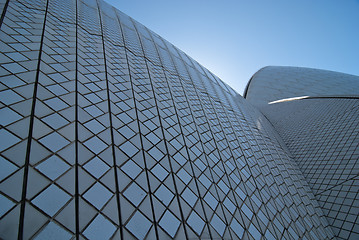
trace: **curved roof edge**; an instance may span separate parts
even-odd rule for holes
[[[335,96],[339,95],[346,96],[359,96],[359,76],[328,70],[304,67],[288,66],[267,66],[258,70],[250,79],[247,84],[243,94],[243,97],[252,102],[252,104],[260,106],[278,100],[294,98],[306,96]]]
[[[359,95],[331,95],[327,96],[309,96],[295,97],[282,99],[270,102],[267,104],[272,104],[286,102],[301,100],[310,99],[359,99]]]
[[[255,77],[255,75],[264,69],[269,67],[273,67],[271,66],[266,66],[259,69],[259,70],[254,73],[248,82],[245,88],[243,93],[243,97],[246,98],[248,90],[253,78]]]
[[[245,88],[243,93],[243,97],[246,98],[248,91],[253,80],[256,76],[257,74],[261,72],[265,69],[270,68],[294,68],[307,69],[314,70],[325,71],[329,72],[338,73],[346,75],[350,75],[353,76],[358,77],[357,75],[346,73],[335,71],[325,69],[313,68],[309,67],[291,66],[281,66],[269,65],[261,68],[253,74],[249,81],[248,82]]]

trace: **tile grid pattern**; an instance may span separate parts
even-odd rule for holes
[[[341,95],[346,96],[355,95],[359,95],[359,76],[323,70],[299,67],[268,66],[261,69],[255,73],[249,82],[244,93],[244,97],[250,101],[254,105],[260,108],[265,107],[268,102],[289,98],[307,96],[330,96]]]
[[[269,130],[258,129],[257,120],[270,129],[265,119],[248,105],[239,95],[197,63],[152,32],[102,1],[49,0],[49,2],[10,0],[1,29],[1,123],[1,164],[0,194],[1,198],[0,231],[2,238],[49,238],[69,239],[75,237],[80,239],[103,238],[143,239],[166,238],[222,238],[231,239],[244,238],[253,239],[302,238],[307,239],[332,238],[332,234],[323,221],[319,210],[295,167],[287,163],[292,160],[283,150]],[[22,196],[22,179],[26,179],[26,196]],[[17,228],[22,213],[23,225]],[[34,114],[29,110],[35,102]],[[26,151],[29,141],[32,147]]]
[[[340,239],[356,239],[358,236],[358,215],[359,211],[357,197],[359,166],[358,162],[359,156],[359,123],[358,118],[359,100],[354,98],[350,99],[324,98],[314,98],[274,104],[269,106],[263,110],[283,138],[298,164],[302,172],[325,214],[336,236]]]

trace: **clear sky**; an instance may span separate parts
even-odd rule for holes
[[[359,0],[221,0],[105,0],[109,3],[155,32],[182,50],[224,81],[241,94],[251,76],[262,67],[270,65],[296,66],[317,68],[359,75]]]

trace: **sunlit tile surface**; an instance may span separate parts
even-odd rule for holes
[[[262,108],[262,110],[273,124],[288,147],[314,194],[336,236],[343,239],[355,239],[359,236],[357,232],[359,208],[358,188],[359,184],[358,176],[359,170],[359,97],[326,97],[312,98],[272,104]]]
[[[358,231],[356,162],[346,158],[350,152],[357,157],[357,148],[353,148],[355,140],[348,130],[342,138],[354,142],[345,152],[346,166],[352,166],[353,172],[338,173],[349,177],[341,185],[325,188],[327,180],[312,182],[305,179],[291,146],[279,134],[263,114],[227,85],[187,55],[139,23],[100,0],[0,0],[1,18],[0,47],[0,239],[7,239],[261,239],[331,239],[338,231],[343,238],[355,238]],[[331,206],[343,203],[351,213],[333,212]],[[351,132],[357,133],[357,119],[351,121]],[[319,199],[317,194],[318,188],[322,193]],[[345,124],[349,117],[339,121]]]

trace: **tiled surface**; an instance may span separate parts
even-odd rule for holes
[[[263,68],[254,74],[250,81],[244,94],[245,98],[249,100],[254,105],[261,108],[266,106],[270,102],[289,98],[307,96],[325,96],[348,95],[359,95],[359,76],[352,75],[324,70],[298,67],[269,66]]]
[[[0,137],[0,238],[9,239],[17,238],[106,239],[166,239],[170,238],[185,239],[331,239],[333,235],[310,189],[280,138],[265,117],[209,71],[157,35],[124,14],[101,1],[49,0],[10,0],[0,30],[0,103],[1,122]]]
[[[287,145],[289,150],[293,155],[307,181],[334,231],[335,235],[340,239],[357,239],[359,234],[358,230],[359,200],[358,195],[359,153],[359,99],[318,98],[316,99],[306,99],[274,104],[262,109],[263,111],[273,124]]]

